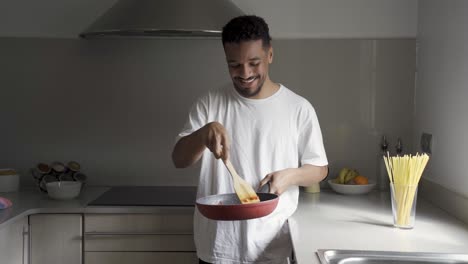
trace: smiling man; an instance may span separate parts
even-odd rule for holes
[[[298,186],[307,186],[321,181],[327,174],[327,161],[318,120],[314,109],[310,103],[281,84],[271,81],[269,75],[269,66],[273,61],[273,50],[268,26],[262,18],[255,16],[243,16],[232,19],[223,29],[222,42],[233,87],[212,90],[196,102],[190,111],[188,120],[175,145],[172,155],[175,166],[179,168],[189,167],[201,159],[201,166],[197,197],[234,192],[230,175],[220,159],[230,159],[240,174],[253,186],[260,187],[268,183],[270,192],[279,195],[279,203],[274,212],[262,218],[239,221],[214,221],[206,218],[196,211],[194,218],[194,237],[200,263],[285,263],[292,252],[292,248],[287,220],[297,208],[299,191]]]
[[[251,40],[237,43],[235,42],[226,42],[224,45],[225,52],[230,74],[235,88],[239,94],[247,98],[257,99],[269,97],[279,89],[279,85],[274,83],[269,79],[268,74],[269,65],[273,59],[273,51],[271,45],[268,43],[264,44],[262,40]]]

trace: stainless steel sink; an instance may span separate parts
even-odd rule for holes
[[[319,249],[317,252],[319,258],[322,264],[413,264],[432,264],[436,263],[441,264],[447,263],[454,264],[468,263],[468,254],[457,254],[437,253],[415,252],[404,252],[382,251],[370,251],[348,250]]]

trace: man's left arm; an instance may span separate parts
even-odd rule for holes
[[[265,184],[269,183],[270,187],[270,193],[274,193],[279,195],[286,191],[290,186],[304,186],[306,187],[319,182],[323,180],[327,176],[328,172],[328,166],[317,166],[308,164],[304,164],[304,165],[298,168],[290,168],[270,173],[264,177],[260,183],[260,188]]]
[[[306,164],[296,169],[292,169],[296,171],[291,175],[291,179],[289,180],[293,183],[290,185],[294,185],[307,187],[315,183],[317,183],[321,181],[327,176],[328,172],[328,166],[318,166],[307,164]]]

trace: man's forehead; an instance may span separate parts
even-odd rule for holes
[[[243,42],[245,43],[235,43],[227,44],[224,48],[225,52],[227,56],[232,56],[253,57],[258,57],[263,56],[267,53],[268,49],[262,46],[261,43],[247,42]]]
[[[256,39],[242,39],[235,41],[228,41],[223,43],[223,45],[228,44],[235,44],[251,42],[259,42],[263,44],[263,40],[260,38]]]

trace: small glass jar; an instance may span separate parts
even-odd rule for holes
[[[390,186],[391,190],[390,191],[391,196],[392,210],[394,226],[399,228],[406,229],[410,229],[414,227],[416,209],[417,193],[418,185],[411,185],[397,184],[391,183]]]

